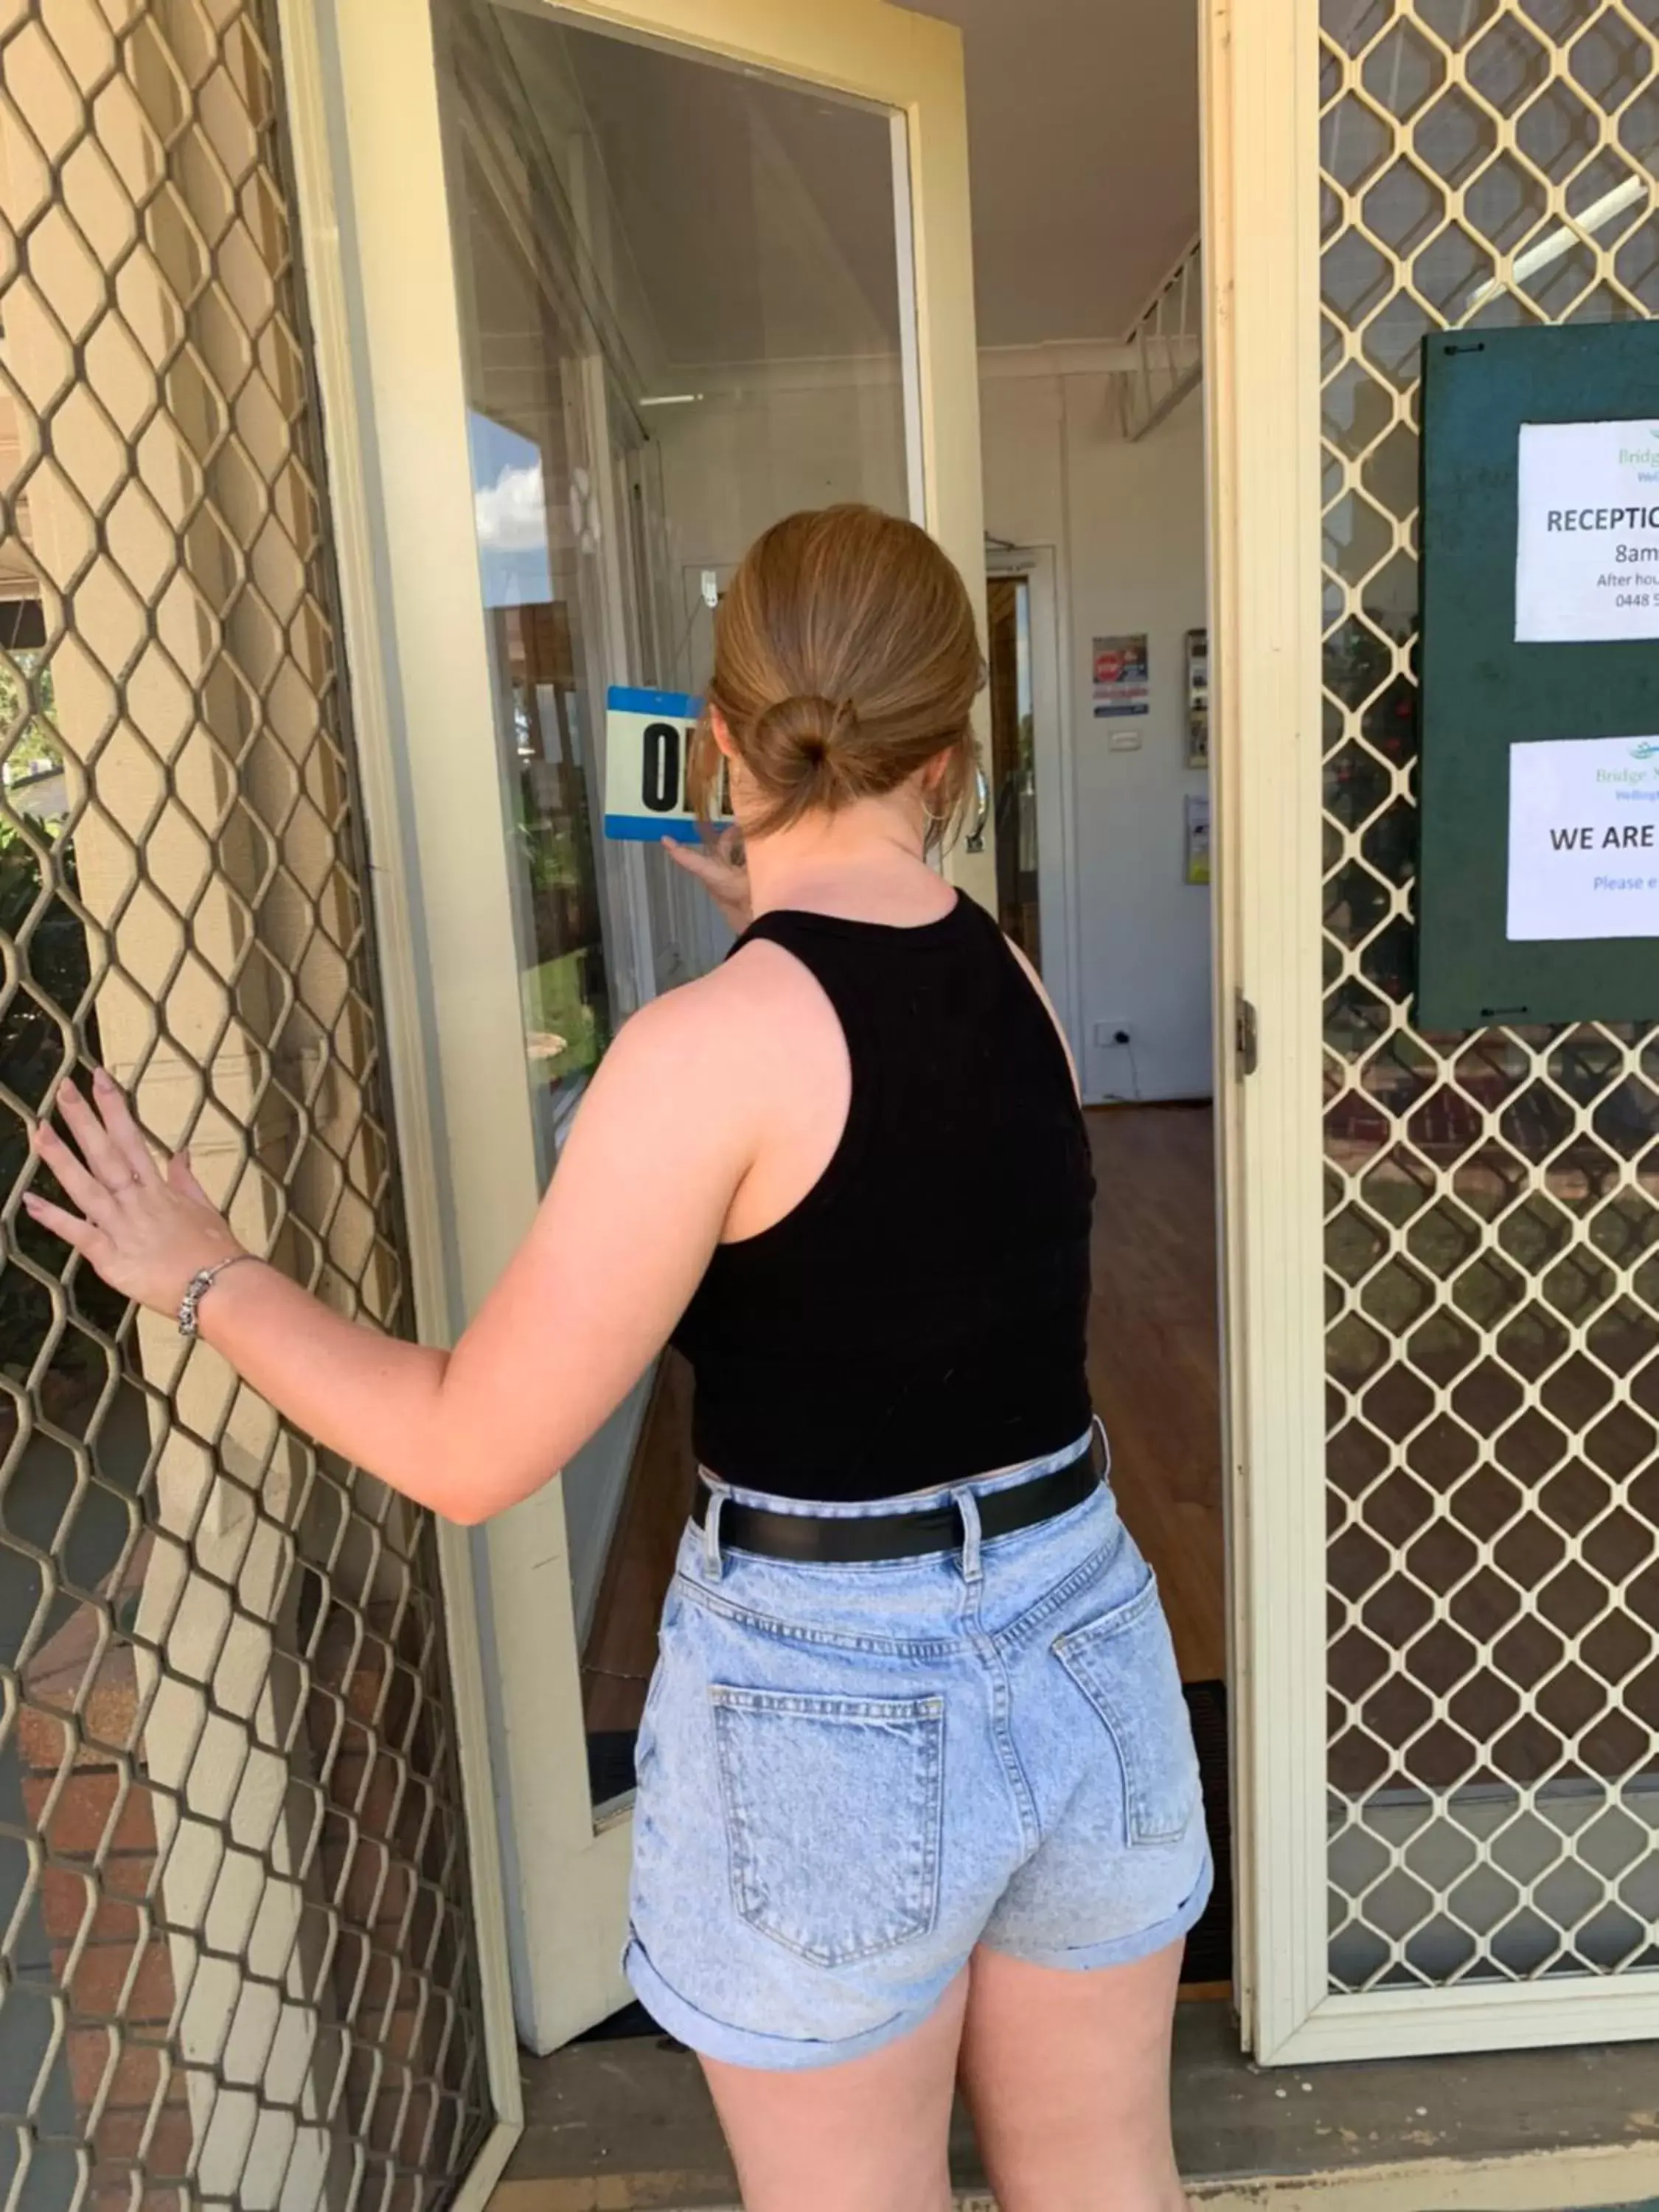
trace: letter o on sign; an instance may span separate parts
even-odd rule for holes
[[[676,725],[661,720],[648,723],[643,730],[641,742],[642,763],[641,797],[644,806],[650,811],[661,813],[676,811],[679,799],[681,732]]]

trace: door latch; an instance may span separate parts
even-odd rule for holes
[[[1255,1073],[1258,1062],[1258,1029],[1256,1011],[1253,1004],[1241,989],[1235,992],[1235,1054],[1237,1073],[1241,1079]]]

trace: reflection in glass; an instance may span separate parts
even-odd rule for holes
[[[504,763],[514,809],[510,822],[525,933],[521,993],[531,1084],[559,1102],[575,1093],[607,1042],[610,1015],[596,863],[585,764],[584,698],[576,678],[570,599],[556,596],[546,487],[550,457],[544,444],[476,411],[469,421],[483,595],[489,615],[503,720]],[[579,471],[571,479],[571,496],[580,501],[583,490]]]

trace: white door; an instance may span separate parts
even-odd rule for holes
[[[407,981],[396,1080],[406,1127],[430,1130],[428,1179],[409,1192],[424,1243],[423,1327],[452,1334],[477,1304],[530,1221],[592,1067],[629,1012],[719,951],[659,853],[606,843],[601,816],[606,685],[695,686],[707,673],[681,592],[686,572],[727,571],[761,527],[792,508],[858,497],[918,517],[982,590],[978,417],[959,35],[944,24],[866,0],[665,0],[547,7],[529,0],[355,0],[318,14],[318,106],[331,114],[334,235],[310,237],[308,252],[337,258],[338,326],[320,333],[325,379],[362,429],[358,451],[337,436],[334,489],[369,551],[348,618],[383,884],[380,929]],[[599,1670],[582,1662],[596,1618],[616,1600],[614,1532],[644,1512],[650,1377],[557,1481],[477,1535],[475,1551],[519,2032],[544,2051],[619,2007],[631,1809],[611,1729],[590,1734]],[[989,836],[951,864],[966,890],[994,898]]]

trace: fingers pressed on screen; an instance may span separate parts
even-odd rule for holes
[[[74,1205],[87,1217],[95,1219],[100,1206],[108,1199],[107,1187],[88,1169],[76,1152],[47,1124],[42,1123],[34,1132],[33,1140],[37,1152],[44,1159]]]
[[[157,1180],[157,1170],[152,1152],[135,1120],[125,1095],[106,1072],[99,1067],[93,1073],[94,1097],[105,1129],[128,1170],[147,1183]]]
[[[80,1217],[31,1193],[26,1193],[21,1202],[32,1218],[76,1249],[82,1250],[96,1233],[92,1224]]]
[[[104,1123],[73,1082],[64,1082],[58,1095],[58,1109],[76,1144],[87,1167],[102,1185],[109,1188],[131,1180],[132,1172]]]

